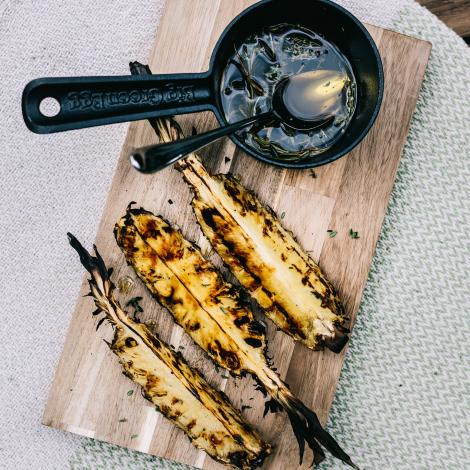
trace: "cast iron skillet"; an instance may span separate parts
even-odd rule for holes
[[[242,12],[226,28],[214,48],[208,72],[200,73],[142,76],[79,77],[67,78],[42,78],[34,80],[25,87],[22,100],[23,117],[29,129],[37,133],[50,133],[115,123],[211,110],[222,126],[227,124],[223,111],[220,96],[220,84],[224,68],[238,46],[251,34],[260,31],[263,27],[283,23],[299,24],[316,32],[335,44],[350,61],[357,81],[358,95],[355,115],[342,138],[331,148],[323,153],[300,161],[285,161],[267,156],[246,145],[233,134],[230,138],[246,152],[259,160],[279,166],[293,168],[312,168],[335,160],[347,153],[363,139],[374,122],[380,108],[383,92],[383,72],[381,60],[374,42],[364,26],[351,14],[343,8],[328,0],[263,0]],[[60,105],[60,113],[51,117],[44,116],[39,109],[42,100],[49,97],[56,99]]]

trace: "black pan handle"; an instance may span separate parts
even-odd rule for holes
[[[23,117],[28,128],[35,133],[51,133],[108,124],[203,111],[212,108],[214,102],[210,75],[206,72],[199,74],[177,74],[159,75],[53,78],[42,78],[31,81],[24,89],[22,99]],[[48,97],[57,101],[60,107],[58,114],[51,116],[44,115],[40,109],[41,102]]]

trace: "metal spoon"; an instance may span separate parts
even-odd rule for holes
[[[188,154],[196,151],[220,138],[234,133],[255,123],[275,119],[279,120],[295,130],[310,131],[327,125],[334,119],[335,113],[340,106],[343,90],[348,78],[335,71],[325,70],[317,70],[285,78],[279,82],[273,94],[272,109],[268,112],[263,113],[226,126],[187,138],[171,142],[143,147],[132,151],[130,155],[130,160],[133,167],[144,173],[152,173],[160,170],[174,163]]]

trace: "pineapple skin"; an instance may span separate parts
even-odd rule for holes
[[[212,388],[198,372],[190,367],[180,353],[174,351],[149,330],[146,325],[130,318],[120,305],[113,295],[114,286],[109,277],[109,272],[98,252],[92,257],[73,235],[69,234],[70,243],[79,254],[83,265],[92,274],[89,283],[91,296],[97,308],[93,315],[105,314],[100,321],[106,320],[114,326],[114,336],[112,342],[108,344],[112,352],[116,354],[126,376],[142,387],[142,394],[148,400],[168,419],[184,431],[194,446],[205,451],[209,455],[216,460],[243,470],[251,470],[260,467],[271,449],[242,417],[241,413],[232,406],[225,394]]]

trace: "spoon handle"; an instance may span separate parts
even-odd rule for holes
[[[220,138],[231,134],[248,126],[253,123],[270,115],[272,113],[263,113],[223,127],[176,141],[148,146],[133,150],[130,156],[131,165],[142,173],[152,173],[160,170],[176,162],[183,157],[204,147]]]

